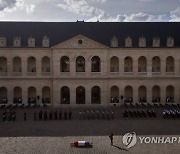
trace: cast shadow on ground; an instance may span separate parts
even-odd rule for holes
[[[129,151],[127,149],[123,148],[120,147],[116,145],[111,145],[114,147],[120,150],[127,151]]]

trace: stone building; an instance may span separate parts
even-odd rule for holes
[[[180,97],[180,23],[100,23],[102,22],[89,23],[78,21],[76,22],[62,23],[40,22],[0,22],[0,104],[5,104],[22,103],[27,104],[36,102],[37,104],[48,103],[54,106],[64,106],[101,105],[108,105],[116,103],[121,105],[125,102],[139,103],[144,102],[179,103]]]

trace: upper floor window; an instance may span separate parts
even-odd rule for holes
[[[146,47],[146,38],[142,36],[142,37],[139,38],[139,47]]]
[[[4,37],[0,37],[0,47],[6,47],[6,38]]]
[[[21,37],[14,37],[13,40],[13,46],[16,47],[20,47],[21,45]]]
[[[101,70],[101,61],[99,57],[98,56],[94,56],[93,58],[92,56],[91,63],[91,71],[94,72],[100,72]]]
[[[113,36],[110,42],[111,42],[111,47],[116,48],[118,47],[118,38],[115,36]]]
[[[35,38],[33,38],[32,36],[28,38],[28,47],[35,47]]]
[[[50,43],[49,38],[46,36],[44,36],[42,40],[42,47],[49,47]]]
[[[70,70],[70,64],[69,57],[65,56],[63,56],[62,58],[61,56],[60,63],[61,66],[60,67],[61,72],[69,72]]]
[[[132,47],[132,41],[131,37],[128,36],[125,40],[125,47]]]
[[[167,43],[167,47],[174,47],[174,38],[170,36],[167,38],[167,42],[165,43]]]
[[[153,37],[153,47],[160,47],[160,38],[158,37]]]
[[[80,56],[76,58],[76,72],[85,72],[85,58],[81,56]]]

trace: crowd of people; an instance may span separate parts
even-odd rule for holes
[[[100,119],[109,120],[114,119],[114,112],[112,110],[106,109],[89,109],[85,110],[79,111],[79,119],[83,120],[87,120],[85,119],[89,120]]]
[[[70,110],[67,112],[65,109],[64,112],[60,111],[59,112],[57,111],[48,111],[50,112],[46,111],[42,111],[42,110],[38,112],[34,112],[33,118],[34,116],[34,121],[38,120],[42,121],[40,120],[46,120],[44,121],[49,120],[63,120],[61,119],[68,120],[68,119],[71,120],[72,118],[72,111]],[[27,116],[25,113],[24,115],[24,120],[28,119],[27,118]]]
[[[123,113],[123,118],[156,118],[157,116],[157,112],[156,112],[153,110],[146,110],[148,111],[140,110],[133,110],[135,111],[128,110],[130,111],[125,110]]]
[[[159,103],[161,99],[159,98],[161,97],[154,97],[153,95],[152,100],[152,102],[155,103],[159,102],[157,103]]]
[[[119,97],[115,96],[117,97],[111,97],[110,100],[111,103],[119,103]]]
[[[169,109],[165,109],[167,110],[163,110],[163,118],[166,119],[173,119],[178,118],[179,120],[180,116],[180,110],[173,109],[175,110]]]
[[[0,100],[0,104],[6,104],[8,101],[6,97],[1,97]]]
[[[166,101],[167,103],[170,102],[174,103],[174,98],[172,97],[166,97]]]
[[[1,116],[1,120],[4,122],[5,121],[16,121],[16,112],[12,111],[8,111],[6,112],[7,111],[3,112]]]
[[[133,103],[133,98],[131,97],[125,97],[124,100],[125,103]]]

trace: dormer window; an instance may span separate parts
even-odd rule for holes
[[[174,47],[174,38],[170,36],[167,38],[167,47]]]
[[[0,47],[6,47],[6,38],[4,37],[0,37]]]
[[[131,37],[128,36],[125,40],[125,47],[132,47],[132,41]]]
[[[142,37],[139,38],[139,47],[146,47],[146,38],[142,36]]]
[[[42,47],[49,47],[50,43],[49,38],[46,36],[44,36],[42,42]]]
[[[160,47],[160,38],[158,37],[153,37],[153,47]]]
[[[111,47],[116,48],[118,47],[118,38],[115,36],[113,36],[110,42],[111,42]]]
[[[14,37],[13,40],[13,46],[16,47],[20,47],[21,45],[21,37]]]
[[[35,38],[33,38],[32,36],[28,38],[28,47],[35,47]]]

